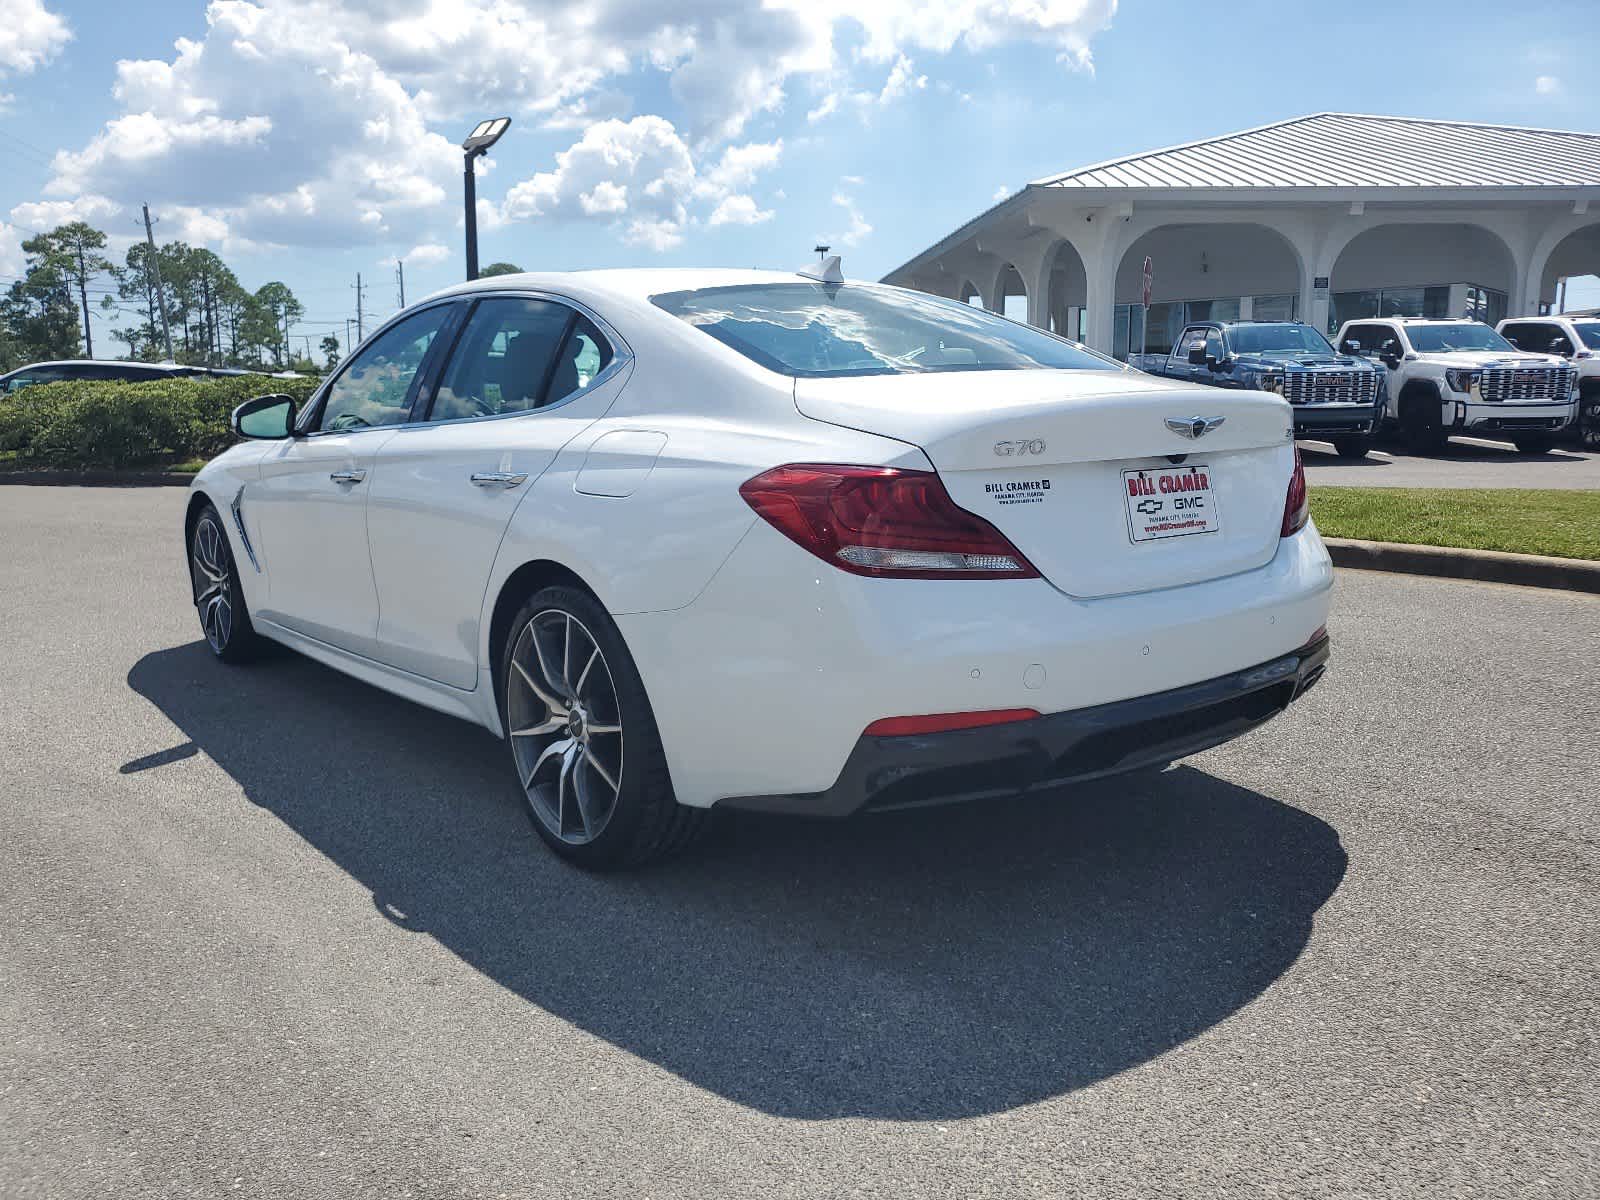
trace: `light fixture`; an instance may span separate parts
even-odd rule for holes
[[[466,277],[469,281],[478,278],[478,257],[474,160],[488,151],[509,128],[511,117],[501,117],[482,121],[475,126],[461,145],[464,153],[464,192],[465,214]]]

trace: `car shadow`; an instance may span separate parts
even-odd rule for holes
[[[729,814],[708,846],[654,870],[592,877],[556,861],[533,836],[501,744],[481,729],[397,699],[295,655],[249,669],[222,668],[199,641],[142,657],[127,681],[260,804],[369,890],[377,912],[404,929],[432,937],[497,984],[575,1025],[714,1093],[771,1114],[804,1118],[942,1119],[993,1113],[1076,1089],[1153,1059],[1236,1012],[1284,974],[1306,945],[1315,913],[1340,884],[1347,858],[1333,828],[1292,806],[1188,767],[1009,802],[897,813],[834,823]],[[187,754],[185,745],[128,766],[152,771]]]
[[[1368,456],[1360,458],[1341,458],[1331,444],[1309,444],[1304,441],[1297,441],[1297,445],[1301,451],[1303,465],[1307,470],[1335,466],[1339,467],[1378,468],[1388,467],[1392,465],[1389,458]]]

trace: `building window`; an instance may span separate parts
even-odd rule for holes
[[[1465,310],[1461,315],[1492,325],[1496,325],[1507,316],[1507,296],[1503,292],[1474,285],[1467,285]]]
[[[1253,300],[1252,319],[1259,321],[1294,321],[1298,319],[1298,294],[1276,294],[1278,295],[1255,296]]]
[[[1465,288],[1466,300],[1462,312],[1450,312],[1451,285],[1433,285],[1336,292],[1331,297],[1328,332],[1334,333],[1348,321],[1392,317],[1446,318],[1453,316],[1463,316],[1494,324],[1504,317],[1506,310],[1506,293],[1473,285],[1456,285]]]

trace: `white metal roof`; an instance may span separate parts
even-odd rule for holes
[[[1069,188],[1502,187],[1600,186],[1600,135],[1509,126],[1341,113],[1319,113],[1164,149],[1127,156],[1036,181],[1036,185]]]

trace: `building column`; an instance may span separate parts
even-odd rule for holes
[[[1087,284],[1086,308],[1087,312],[1086,342],[1091,348],[1107,355],[1112,353],[1114,346],[1115,281],[1120,258],[1114,239],[1102,239],[1098,245],[1082,249]]]

